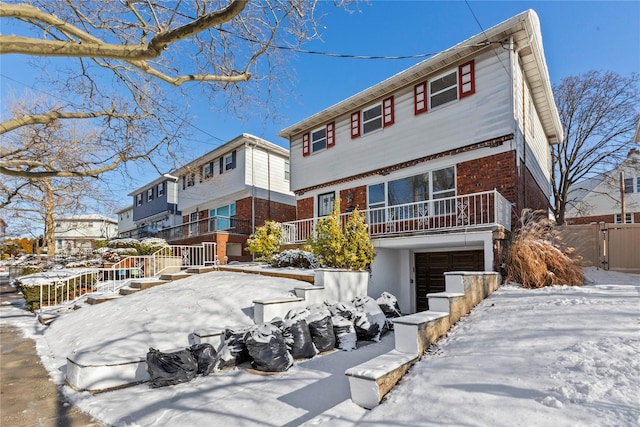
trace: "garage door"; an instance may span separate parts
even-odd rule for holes
[[[424,311],[429,309],[426,295],[429,293],[444,292],[445,286],[444,273],[451,271],[484,271],[484,260],[483,251],[480,250],[476,251],[439,252],[421,253],[415,253],[416,311]]]

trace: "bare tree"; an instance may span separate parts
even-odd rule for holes
[[[0,35],[0,54],[20,54],[35,57],[56,57],[65,59],[49,77],[49,82],[57,85],[60,93],[68,94],[66,101],[48,109],[42,108],[28,115],[12,117],[0,123],[0,137],[22,127],[64,120],[98,120],[105,131],[100,133],[101,143],[109,153],[94,162],[61,169],[48,165],[21,162],[19,156],[6,161],[6,152],[0,153],[0,174],[29,177],[94,176],[118,168],[122,163],[141,159],[152,161],[153,155],[165,147],[171,152],[170,146],[182,135],[186,118],[185,112],[176,109],[173,100],[180,96],[193,96],[189,83],[197,82],[202,94],[225,109],[239,112],[243,108],[268,112],[280,84],[286,84],[283,50],[297,47],[303,42],[317,36],[317,0],[274,0],[266,1],[230,0],[200,0],[172,2],[117,0],[77,2],[69,0],[34,0],[21,4],[0,3],[0,15],[18,30],[19,35]]]
[[[564,224],[567,208],[573,203],[569,198],[569,189],[573,185],[621,162],[628,152],[639,117],[640,93],[638,87],[640,82],[638,74],[625,77],[613,72],[590,71],[581,75],[567,77],[554,87],[554,91],[561,121],[564,127],[564,141],[552,147],[552,178],[553,201],[552,210],[559,225]]]
[[[74,176],[59,176],[46,172],[31,176],[22,176],[18,174],[7,174],[0,182],[0,208],[10,213],[14,224],[24,224],[25,231],[32,229],[33,223],[44,224],[44,244],[49,255],[55,255],[55,219],[61,215],[68,215],[82,209],[90,199],[100,197],[99,183],[97,179],[90,179]],[[105,148],[100,146],[99,132],[92,129],[83,129],[77,124],[54,121],[36,125],[21,127],[3,139],[2,149],[4,162],[11,164],[14,159],[26,168],[38,168],[44,165],[51,170],[73,170],[87,167],[105,156]],[[24,115],[31,114],[22,103],[15,107],[16,114],[20,115],[18,110],[22,109]]]

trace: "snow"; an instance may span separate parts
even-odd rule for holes
[[[287,372],[260,376],[244,370],[226,370],[179,385],[152,389],[146,384],[94,395],[63,388],[64,395],[76,406],[106,424],[117,426],[172,426],[197,425],[272,426],[324,425],[329,426],[485,426],[583,426],[640,426],[640,276],[586,268],[587,285],[580,287],[558,286],[530,290],[511,284],[503,286],[463,319],[414,366],[380,406],[368,411],[350,401],[345,370],[392,350],[394,341],[391,334],[350,352],[337,351],[296,362]],[[86,307],[59,318],[47,328],[40,326],[34,318],[15,306],[2,306],[2,322],[20,326],[26,335],[36,339],[38,351],[54,382],[63,385],[66,357],[72,352],[89,349],[102,356],[133,354],[144,356],[149,347],[165,350],[188,346],[188,336],[194,329],[252,324],[251,300],[288,295],[296,282],[286,279],[229,272],[216,272],[198,275],[95,306]]]

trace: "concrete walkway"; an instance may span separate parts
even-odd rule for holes
[[[43,426],[70,427],[98,427],[102,425],[71,406],[65,399],[63,393],[51,380],[36,351],[34,340],[23,337],[21,331],[8,324],[5,318],[7,311],[4,306],[21,304],[23,299],[21,294],[11,286],[4,284],[0,286],[0,312],[2,318],[0,322],[0,426],[23,427]]]

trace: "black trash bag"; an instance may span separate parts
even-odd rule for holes
[[[330,306],[329,309],[330,312],[333,317],[340,316],[345,318],[351,320],[355,319],[355,314],[357,310],[353,303],[349,302],[339,302]]]
[[[293,364],[293,358],[287,348],[282,332],[276,326],[266,323],[252,328],[245,334],[245,342],[250,356],[252,360],[252,367],[257,370],[265,372],[283,372],[289,369]]]
[[[218,351],[217,358],[216,369],[224,369],[222,368],[237,366],[251,360],[248,350],[244,341],[244,337],[250,328],[246,328],[230,329],[228,327],[225,331],[225,338],[223,343]]]
[[[383,292],[376,302],[385,315],[386,318],[394,318],[402,316],[399,306],[397,298],[389,292]]]
[[[283,325],[283,335],[285,339],[285,342],[291,354],[295,359],[306,358],[313,358],[318,352],[313,342],[310,330],[307,321],[304,319],[299,319],[293,323],[285,321]]]
[[[344,351],[351,351],[357,348],[357,336],[353,321],[342,316],[332,316],[332,321],[335,337],[336,335],[336,347]]]
[[[197,362],[197,374],[205,376],[209,375],[215,366],[216,359],[217,353],[211,344],[207,343],[202,343],[200,344],[195,344],[189,347],[188,348]]]
[[[309,358],[313,357],[317,354],[317,350],[313,342],[306,318],[311,313],[306,309],[292,309],[284,316],[282,330],[288,348],[294,358]]]
[[[170,353],[164,353],[156,349],[150,348],[146,358],[147,364],[147,371],[150,377],[150,387],[155,388],[177,384],[191,381],[197,374],[197,361],[189,350],[182,350]]]
[[[354,304],[357,310],[354,324],[358,339],[364,340],[379,341],[382,334],[387,332],[386,325],[386,317],[376,302],[370,297],[366,296],[364,297],[359,297],[354,300]]]
[[[336,340],[331,319],[331,314],[326,307],[322,306],[323,307],[316,307],[312,310],[307,318],[307,320],[312,339],[315,346],[320,353],[335,348]]]

